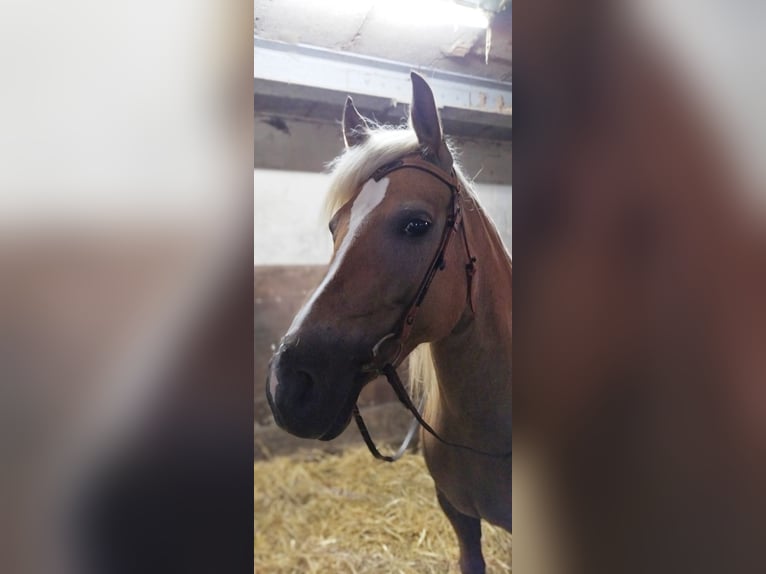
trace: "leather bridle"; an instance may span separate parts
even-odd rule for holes
[[[500,458],[509,457],[511,453],[491,453],[445,440],[425,421],[409,396],[397,373],[396,368],[403,358],[401,352],[411,333],[418,312],[437,272],[446,268],[445,256],[453,235],[460,232],[462,236],[467,258],[465,266],[468,304],[473,312],[472,280],[476,270],[476,259],[470,251],[462,215],[462,186],[453,168],[449,173],[416,154],[402,158],[378,168],[370,177],[376,182],[392,172],[404,169],[415,169],[429,174],[444,183],[451,191],[450,207],[438,248],[425,274],[411,303],[405,311],[393,331],[382,337],[372,348],[372,360],[361,369],[365,372],[385,375],[398,398],[413,415],[414,419],[403,443],[394,455],[388,456],[379,452],[372,439],[356,404],[353,410],[354,417],[363,439],[374,457],[389,462],[397,461],[406,450],[416,431],[418,424],[443,444],[491,457]]]
[[[452,191],[448,215],[437,250],[425,274],[411,303],[402,316],[395,329],[377,342],[372,351],[373,359],[367,367],[372,366],[374,371],[381,371],[384,365],[397,363],[403,346],[409,337],[417,314],[437,272],[445,268],[445,255],[453,235],[459,228],[463,236],[468,262],[466,269],[468,284],[467,298],[473,311],[471,284],[475,269],[475,257],[471,256],[465,232],[465,228],[462,224],[461,187],[454,170],[448,173],[431,163],[417,156],[407,156],[383,166],[374,172],[371,177],[376,182],[392,172],[404,169],[414,169],[428,173],[446,185]]]

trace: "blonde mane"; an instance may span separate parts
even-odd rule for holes
[[[347,148],[327,166],[331,179],[324,205],[323,216],[326,222],[330,220],[337,210],[349,201],[378,168],[406,155],[420,151],[421,146],[414,131],[407,125],[397,127],[374,125],[366,131],[367,138],[363,143]],[[423,417],[432,421],[438,404],[438,380],[433,360],[430,344],[425,343],[418,346],[409,356],[409,376],[410,390],[415,404],[419,404],[423,400]],[[482,210],[469,182],[465,177],[455,159],[454,164],[455,172],[468,198],[470,209]],[[456,158],[455,151],[448,144],[452,157]],[[485,218],[493,228],[491,220]]]
[[[404,126],[400,128],[394,127],[376,127],[370,130],[368,139],[362,144],[347,148],[327,166],[332,178],[325,201],[323,215],[328,221],[336,211],[351,199],[356,192],[372,175],[376,169],[401,157],[419,150],[420,146],[414,131]]]

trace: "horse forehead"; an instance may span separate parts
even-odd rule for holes
[[[378,180],[371,178],[363,183],[356,194],[340,209],[337,215],[342,215],[342,228],[341,243],[358,238],[364,223],[375,210],[384,205],[390,207],[408,199],[422,200],[437,205],[441,202],[442,196],[441,192],[447,189],[441,181],[428,174],[415,170],[401,169],[388,174]]]
[[[353,244],[361,241],[366,223],[379,206],[383,203],[386,197],[390,181],[388,176],[377,181],[372,179],[365,182],[359,191],[341,210],[346,213],[342,219],[335,246],[335,254],[328,272],[328,276],[337,272],[347,253]]]
[[[390,181],[389,177],[384,177],[378,181],[371,179],[366,182],[352,202],[350,211],[349,222],[349,231],[351,234],[359,228],[364,221],[382,202],[386,195]]]
[[[450,197],[451,190],[438,178],[432,174],[423,171],[418,169],[399,169],[386,176],[391,178],[391,189],[395,192],[390,194],[399,201],[409,199],[421,200],[426,201],[435,205],[440,205],[443,200]]]

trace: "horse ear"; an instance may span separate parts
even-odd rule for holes
[[[410,120],[419,141],[428,153],[432,154],[443,168],[448,169],[452,167],[452,157],[444,140],[442,127],[440,118],[432,90],[423,77],[413,71],[411,77],[413,92],[412,103],[410,109]]]
[[[347,148],[361,144],[369,138],[368,127],[366,122],[355,107],[352,98],[348,96],[344,105],[343,120],[343,135],[345,144]]]

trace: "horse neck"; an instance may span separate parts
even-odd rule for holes
[[[439,383],[439,410],[440,426],[463,429],[467,432],[481,433],[484,426],[496,433],[506,428],[510,437],[511,387],[511,292],[512,274],[510,258],[496,230],[479,207],[469,204],[464,211],[464,223],[471,252],[477,258],[472,297],[475,311],[467,303],[462,317],[450,335],[432,344],[432,352]],[[461,244],[459,248],[460,257],[466,257]],[[474,425],[475,421],[487,421],[482,425]],[[468,421],[473,424],[452,424]]]

